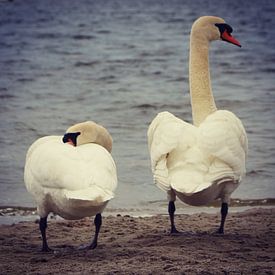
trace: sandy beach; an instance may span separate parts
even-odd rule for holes
[[[254,208],[243,212],[229,213],[226,225],[225,235],[218,235],[214,234],[220,219],[219,214],[210,214],[176,215],[177,228],[184,233],[177,235],[169,236],[169,225],[168,216],[162,215],[135,218],[128,215],[121,215],[104,217],[98,247],[94,250],[83,251],[77,249],[79,245],[88,242],[94,233],[94,227],[89,218],[78,221],[50,220],[48,224],[48,238],[49,246],[55,251],[50,253],[40,253],[41,241],[37,222],[30,221],[0,226],[0,258],[1,274],[155,274],[274,274],[275,270],[275,208]]]

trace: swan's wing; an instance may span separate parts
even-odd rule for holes
[[[199,134],[198,143],[202,151],[212,157],[212,164],[210,167],[208,175],[209,181],[212,181],[226,177],[226,174],[231,175],[233,174],[234,180],[240,181],[245,174],[245,162],[247,151],[247,138],[245,130],[240,120],[232,113],[228,111],[220,110],[209,116],[206,119],[199,127]]]
[[[88,144],[75,147],[68,144],[64,144],[61,137],[46,137],[37,141],[31,146],[27,155],[24,176],[27,188],[32,193],[36,190],[44,190],[51,189],[62,190],[66,196],[76,199],[91,200],[101,197],[103,201],[109,200],[112,196],[117,184],[116,168],[113,159],[106,149],[96,144]]]
[[[79,173],[72,175],[68,174],[69,179],[65,179],[66,182],[69,182],[71,177],[72,178],[76,179],[71,190],[67,190],[66,195],[69,198],[102,202],[107,201],[114,197],[114,192],[117,185],[117,180],[116,167],[114,162],[110,154],[106,149],[99,145],[95,144],[86,144],[78,147],[73,147],[81,157],[82,161],[74,160],[74,164],[78,171],[82,171],[83,187],[79,188]],[[75,191],[75,183],[78,187]]]
[[[50,142],[60,142],[62,137],[58,136],[44,136],[46,137],[42,137],[36,140],[29,148],[26,155],[26,162],[32,155],[32,154],[36,149],[37,148],[43,144]]]
[[[148,137],[148,143],[151,160],[151,166],[154,178],[154,181],[162,190],[167,191],[171,189],[168,175],[167,162],[167,158],[168,154],[172,151],[178,146],[180,139],[182,140],[184,137],[184,133],[187,127],[193,126],[179,119],[170,113],[168,112],[160,112],[155,118],[150,125],[147,133]]]

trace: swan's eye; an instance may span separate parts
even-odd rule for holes
[[[225,23],[216,23],[215,26],[218,27],[219,30],[221,35],[222,37],[222,34],[226,31],[230,36],[233,31],[232,27],[229,25]]]

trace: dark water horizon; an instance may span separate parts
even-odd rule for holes
[[[35,203],[24,187],[23,176],[25,155],[29,146],[39,137],[49,135],[62,135],[70,125],[87,120],[93,120],[105,126],[112,135],[114,142],[112,154],[118,168],[118,187],[115,199],[108,204],[111,209],[150,209],[155,210],[165,202],[167,196],[153,184],[150,165],[146,134],[148,126],[157,113],[167,110],[186,121],[192,122],[188,80],[189,33],[194,20],[203,15],[216,15],[224,18],[234,29],[233,35],[242,43],[242,49],[223,42],[215,42],[211,44],[210,59],[212,87],[218,108],[231,110],[241,119],[247,131],[249,143],[249,153],[247,163],[247,175],[232,197],[241,201],[271,199],[275,198],[274,180],[275,176],[275,76],[275,2],[266,0],[260,2],[255,0],[247,3],[235,0],[230,1],[176,0],[171,1],[143,0],[135,2],[129,0],[107,1],[39,0],[9,1],[0,1],[0,74],[0,206],[10,206],[33,207]]]

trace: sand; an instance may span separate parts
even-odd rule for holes
[[[176,215],[177,228],[185,233],[178,235],[170,235],[168,216],[162,215],[143,218],[136,218],[121,215],[104,217],[98,247],[94,250],[77,250],[78,246],[89,241],[94,232],[94,227],[89,218],[78,221],[50,220],[48,224],[48,244],[55,252],[45,253],[40,252],[41,246],[41,241],[37,222],[21,222],[17,224],[0,226],[0,274],[155,274],[275,274],[275,208],[264,209],[254,208],[243,212],[229,213],[226,224],[226,230],[224,235],[213,234],[219,223],[219,214],[208,214]]]

